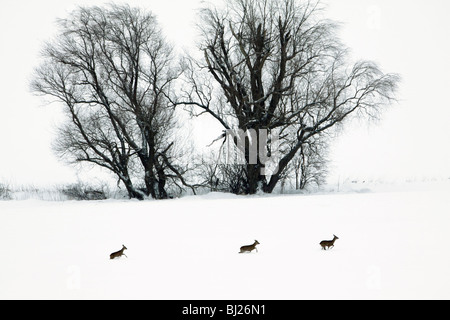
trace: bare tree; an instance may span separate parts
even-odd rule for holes
[[[175,113],[168,100],[172,94],[175,80],[180,76],[181,69],[175,66],[173,49],[164,39],[153,15],[142,10],[125,6],[110,5],[105,7],[82,7],[74,11],[69,18],[58,20],[60,34],[55,40],[48,42],[43,52],[44,62],[37,70],[32,86],[35,92],[56,98],[65,108],[68,122],[61,128],[56,147],[58,154],[75,162],[88,162],[106,168],[115,174],[126,187],[130,197],[142,199],[149,195],[155,198],[167,198],[167,183],[173,182],[188,186],[183,177],[184,169],[174,161],[175,142],[170,136],[176,125]],[[132,175],[138,171],[142,171],[141,177],[146,187],[140,190],[133,185]]]
[[[302,190],[312,184],[319,186],[325,182],[327,171],[327,165],[328,143],[323,139],[325,138],[318,136],[307,143],[303,144],[299,151],[290,163],[291,168],[290,169],[294,175],[295,183],[295,190]]]
[[[320,18],[321,10],[317,2],[290,0],[229,0],[224,9],[207,7],[202,10],[201,47],[203,58],[189,61],[186,76],[190,85],[176,103],[192,106],[197,115],[208,114],[218,121],[225,130],[234,129],[259,131],[264,129],[279,134],[282,141],[278,151],[280,155],[276,172],[269,176],[264,174],[265,163],[263,154],[259,154],[256,163],[250,162],[250,151],[255,149],[251,144],[262,144],[258,139],[246,139],[244,154],[246,161],[244,177],[246,193],[255,193],[259,187],[265,192],[272,192],[291,161],[317,136],[332,129],[352,116],[376,117],[382,109],[394,99],[399,77],[394,74],[384,74],[374,62],[360,61],[351,66],[348,60],[347,48],[339,41],[336,32],[337,24]]]

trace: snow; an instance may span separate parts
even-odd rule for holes
[[[450,299],[450,255],[447,242],[450,219],[450,181],[438,183],[423,183],[408,187],[359,186],[363,192],[348,189],[344,191],[307,194],[239,196],[216,193],[164,201],[136,201],[114,200],[85,202],[28,200],[0,201],[0,237],[2,260],[0,264],[0,299],[257,299]],[[339,237],[332,250],[322,251],[319,241],[332,239],[334,233]],[[259,240],[258,252],[238,254],[240,246],[251,244]],[[129,256],[110,261],[109,254],[122,248],[122,243],[129,249],[124,252]],[[359,185],[349,185],[356,190]]]

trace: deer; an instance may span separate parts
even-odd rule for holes
[[[255,242],[251,245],[243,246],[240,248],[240,252],[239,253],[249,252],[249,253],[254,250],[255,250],[255,248],[257,253],[258,251],[256,247],[256,245],[260,244],[256,239]]]
[[[330,247],[334,247],[334,242],[338,239],[340,239],[337,236],[333,234],[334,237],[333,240],[324,240],[320,242],[321,247],[322,245],[322,250],[327,250],[327,248],[329,249]]]
[[[124,253],[124,250],[128,250],[127,249],[124,244],[122,248],[122,249],[116,252],[110,254],[110,259],[114,259],[122,256],[123,255],[128,258]]]

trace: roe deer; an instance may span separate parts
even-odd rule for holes
[[[333,240],[324,240],[320,242],[321,247],[322,245],[322,250],[327,250],[327,248],[329,249],[330,247],[334,247],[334,242],[338,239],[340,239],[337,236],[333,234],[334,237]]]
[[[238,253],[250,252],[256,249],[256,251],[257,253],[258,251],[256,247],[256,245],[260,244],[256,239],[254,243],[255,244],[244,246],[243,245],[240,249],[240,252]]]
[[[124,250],[128,250],[127,249],[124,244],[122,248],[122,249],[118,251],[111,254],[110,255],[110,259],[114,259],[118,257],[121,257],[123,255],[127,257],[124,253]]]

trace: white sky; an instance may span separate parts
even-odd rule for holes
[[[450,177],[450,103],[447,94],[450,90],[450,22],[447,17],[450,7],[450,2],[443,0],[420,1],[416,0],[324,0],[328,5],[327,17],[343,22],[342,39],[350,47],[355,58],[376,60],[385,71],[399,73],[402,77],[399,96],[400,102],[389,109],[379,123],[368,126],[364,123],[355,123],[348,127],[333,144],[331,178],[368,180],[377,179],[440,177]],[[50,146],[55,136],[53,131],[60,118],[57,105],[45,105],[42,98],[34,97],[29,91],[29,83],[34,68],[38,63],[39,51],[44,41],[50,39],[55,34],[54,23],[56,18],[66,16],[77,5],[104,4],[102,0],[57,0],[23,1],[1,0],[0,8],[0,180],[17,185],[33,184],[37,186],[73,181],[77,178],[75,170],[60,163],[52,153]],[[179,46],[189,46],[194,40],[196,18],[195,9],[200,6],[201,0],[143,0],[137,1],[127,1],[130,5],[142,7],[152,11],[158,18],[169,40]]]

